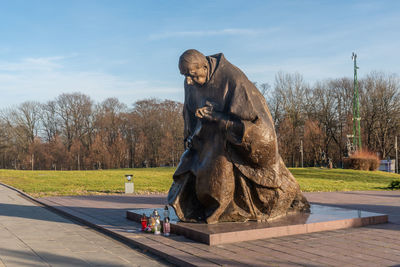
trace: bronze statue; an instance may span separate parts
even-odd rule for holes
[[[297,181],[285,166],[278,152],[277,139],[272,119],[265,100],[253,83],[248,80],[244,73],[225,59],[222,53],[206,57],[197,50],[191,49],[183,53],[178,61],[181,74],[185,76],[184,131],[186,150],[183,154],[177,169],[173,176],[174,181],[169,191],[168,202],[175,210],[180,220],[186,222],[202,222],[213,223],[229,221],[266,220],[284,215],[292,211],[308,212],[310,205],[301,192]]]

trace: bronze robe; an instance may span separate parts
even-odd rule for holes
[[[209,75],[207,83],[202,86],[191,85],[185,84],[184,122],[185,126],[184,139],[190,139],[192,144],[184,153],[176,171],[173,176],[174,181],[168,195],[168,202],[175,210],[180,220],[188,222],[204,221],[211,223],[231,221],[264,220],[286,214],[290,211],[309,211],[309,204],[302,194],[298,184],[292,175],[285,166],[278,152],[277,140],[272,119],[264,98],[254,85],[247,78],[244,73],[226,60],[222,54],[206,57],[209,63]],[[212,105],[214,111],[222,115],[224,121],[208,121],[195,117],[195,111],[206,105]]]

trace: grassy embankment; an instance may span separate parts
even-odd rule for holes
[[[161,168],[104,170],[96,171],[30,171],[0,170],[0,182],[7,184],[22,190],[36,197],[58,195],[76,195],[99,194],[122,193],[124,189],[125,174],[134,174],[135,190],[137,193],[160,192],[167,193],[172,181],[172,175],[175,169],[166,167]],[[294,175],[298,181],[303,191],[307,192],[316,191],[343,191],[366,190],[385,190],[389,184],[393,179],[399,179],[400,175],[387,173],[378,171],[373,172],[337,169],[303,168],[291,168],[290,170]]]

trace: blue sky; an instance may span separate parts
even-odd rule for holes
[[[66,0],[53,1],[37,0],[0,0],[0,109],[31,100],[43,102],[53,99],[62,93],[81,92],[90,96],[96,101],[101,101],[109,97],[116,97],[128,105],[140,99],[154,97],[183,101],[183,78],[179,73],[177,66],[178,56],[187,49],[194,48],[208,55],[223,52],[228,60],[243,70],[251,80],[260,83],[267,82],[273,85],[275,74],[280,71],[303,74],[305,80],[311,83],[317,80],[347,76],[352,78],[353,68],[351,54],[354,50],[358,55],[359,73],[360,77],[374,70],[400,74],[400,1],[234,1],[176,1],[170,0],[148,1],[118,0],[114,1]]]

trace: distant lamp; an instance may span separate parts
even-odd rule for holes
[[[352,55],[352,60],[355,61],[357,57],[357,54],[353,52]]]
[[[134,189],[133,176],[132,174],[127,174],[125,175],[127,182],[125,182],[125,194],[134,193]]]

